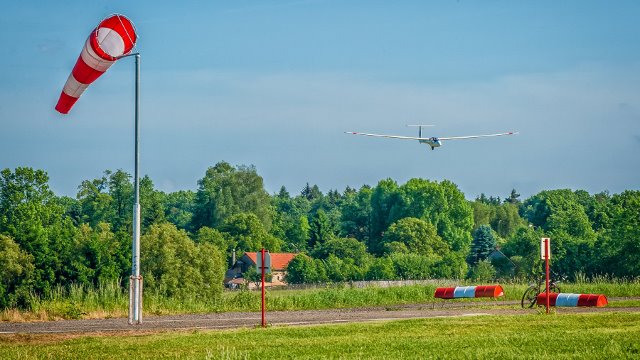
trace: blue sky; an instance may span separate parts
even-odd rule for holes
[[[206,168],[220,161],[256,166],[269,192],[276,192],[282,184],[295,194],[308,182],[318,184],[323,191],[374,184],[388,176],[402,183],[414,177],[456,182],[469,199],[483,193],[504,197],[514,188],[525,197],[546,189],[565,188],[618,192],[640,187],[640,3],[634,1],[432,1],[204,1],[200,2],[122,1],[15,2],[4,4],[0,19],[0,122],[0,168],[28,166],[48,171],[51,186],[57,194],[75,196],[80,181],[99,177],[105,169],[133,171],[133,59],[121,60],[87,89],[69,115],[61,116],[52,109],[89,33],[103,17],[118,11],[133,20],[140,36],[137,49],[142,55],[141,118],[141,173],[150,175],[159,190],[195,189]],[[433,152],[414,142],[348,136],[343,131],[354,131],[414,135],[414,130],[404,125],[416,123],[436,124],[427,135],[450,136],[518,130],[519,136],[448,143]]]

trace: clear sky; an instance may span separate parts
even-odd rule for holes
[[[525,197],[546,189],[565,188],[618,192],[640,187],[640,2],[636,1],[313,1],[97,1],[8,1],[0,14],[0,168],[27,166],[48,171],[51,186],[57,194],[75,196],[81,180],[98,178],[105,169],[133,171],[133,59],[121,60],[87,89],[69,115],[55,113],[54,105],[90,31],[109,13],[123,13],[133,21],[140,35],[137,50],[142,54],[141,117],[141,173],[150,175],[157,188],[167,192],[195,188],[208,167],[220,161],[256,166],[271,194],[284,185],[295,194],[308,182],[317,184],[322,191],[375,184],[388,176],[402,183],[413,177],[454,181],[470,199],[481,193],[504,197],[514,188]],[[436,124],[426,135],[449,136],[520,130],[519,136],[451,142],[434,151],[415,142],[350,136],[343,131],[417,135],[407,124]]]

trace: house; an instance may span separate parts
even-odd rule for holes
[[[256,269],[257,258],[258,254],[255,252],[247,252],[242,255],[225,274],[224,284],[228,287],[234,288],[243,283],[247,283],[250,288],[256,287],[251,282],[247,282],[243,275],[251,268]],[[271,282],[265,282],[265,286],[282,286],[286,285],[285,279],[286,273],[286,269],[290,261],[298,255],[297,253],[270,253],[271,257]]]
[[[512,260],[508,258],[505,254],[501,252],[499,248],[495,248],[493,251],[488,254],[487,258],[498,271],[503,274],[512,276],[515,274],[517,266],[514,264]]]

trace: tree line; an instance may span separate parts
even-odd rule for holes
[[[168,193],[157,190],[148,175],[140,180],[141,222],[141,266],[146,289],[170,296],[197,296],[214,298],[221,293],[223,273],[229,266],[232,252],[256,251],[263,247],[273,252],[302,252],[289,266],[288,281],[294,283],[360,280],[451,278],[489,279],[527,276],[540,270],[539,243],[541,237],[552,237],[553,265],[555,271],[571,276],[578,273],[588,276],[603,274],[619,277],[640,277],[640,191],[630,191],[614,194],[567,190],[545,190],[523,201],[514,189],[505,199],[483,195],[469,201],[454,183],[414,178],[401,185],[391,179],[380,180],[376,185],[323,192],[315,185],[308,184],[293,195],[283,186],[275,195],[265,191],[263,180],[253,166],[235,166],[222,161],[207,170],[194,191],[184,190]],[[41,170],[22,167],[0,171],[0,307],[28,306],[32,296],[47,296],[55,287],[76,284],[92,286],[115,281],[126,287],[131,267],[131,240],[133,189],[131,175],[121,170],[105,172],[100,178],[81,181],[75,198],[55,195],[48,186],[48,174]]]

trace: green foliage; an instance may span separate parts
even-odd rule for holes
[[[309,233],[309,248],[313,248],[331,239],[335,236],[332,226],[324,210],[319,209],[314,216],[310,224]]]
[[[332,255],[342,259],[349,259],[357,264],[361,265],[365,263],[369,255],[366,251],[366,246],[358,240],[351,238],[334,238],[320,244],[314,248],[312,254],[314,258],[325,259]]]
[[[571,276],[577,273],[589,279],[602,274],[631,278],[640,276],[640,241],[640,196],[638,190],[611,195],[606,192],[592,195],[585,191],[557,190],[543,191],[523,201],[515,190],[504,200],[483,194],[474,201],[468,201],[453,182],[412,179],[400,185],[391,179],[382,180],[374,187],[364,186],[357,190],[348,187],[341,193],[334,189],[323,194],[317,186],[307,184],[299,195],[293,196],[283,187],[273,196],[268,195],[254,167],[235,166],[222,162],[210,168],[198,183],[198,192],[182,191],[166,194],[156,190],[148,175],[140,180],[142,233],[157,249],[148,255],[144,246],[141,255],[157,257],[142,272],[158,294],[178,294],[186,304],[196,304],[187,294],[191,289],[207,287],[203,274],[219,265],[207,263],[200,253],[210,251],[229,257],[234,248],[240,251],[256,251],[263,247],[275,252],[305,252],[315,258],[303,257],[292,264],[291,280],[302,283],[335,282],[366,279],[433,278],[462,279],[468,274],[466,259],[472,264],[486,257],[487,252],[496,246],[509,258],[495,264],[499,277],[524,279],[540,271],[539,242],[541,237],[552,237],[552,265],[556,272]],[[121,170],[107,171],[97,179],[81,181],[76,199],[55,196],[48,186],[48,176],[44,171],[27,168],[0,171],[0,236],[4,236],[0,259],[5,266],[0,291],[2,306],[32,306],[34,298],[51,295],[57,288],[94,287],[113,282],[125,284],[130,271],[133,189],[130,175]],[[183,286],[178,280],[178,272],[193,280]],[[224,270],[226,262],[222,259],[219,270],[211,270],[212,278]],[[475,274],[480,269],[473,267],[470,273]]]
[[[229,260],[234,249],[233,247],[235,244],[229,236],[225,237],[224,234],[217,230],[207,227],[201,227],[198,231],[195,237],[195,242],[198,244],[203,244],[205,243],[213,245],[214,247],[218,249],[224,254],[226,259]]]
[[[222,253],[212,245],[207,243],[195,244],[184,231],[177,229],[173,224],[165,223],[152,225],[147,233],[141,238],[141,268],[145,269],[145,287],[151,291],[169,296],[184,297],[194,296],[206,298],[214,298],[219,297],[222,291],[222,280],[227,266]]]
[[[609,232],[609,237],[603,245],[599,255],[602,256],[604,264],[617,264],[612,269],[603,265],[604,272],[617,276],[632,277],[636,277],[640,276],[640,191],[626,191],[613,196],[611,200],[611,226]]]
[[[522,212],[525,218],[536,227],[540,227],[552,240],[552,253],[554,257],[554,263],[558,272],[565,274],[572,274],[581,270],[593,274],[594,268],[593,249],[595,245],[596,235],[584,208],[580,202],[580,195],[566,189],[560,190],[544,191],[526,200],[523,204]]]
[[[242,213],[253,213],[268,231],[271,226],[271,216],[272,210],[269,196],[264,189],[263,180],[257,173],[254,166],[239,166],[235,168],[225,162],[221,162],[207,170],[205,176],[198,181],[198,190],[196,194],[192,229],[196,230],[203,226],[215,228],[223,224],[228,217]]]
[[[368,241],[370,233],[370,225],[371,203],[372,189],[368,186],[363,186],[358,192],[345,190],[343,202],[341,208],[341,231],[342,236],[353,237],[365,243]]]
[[[421,179],[412,179],[400,188],[403,202],[403,217],[414,217],[427,221],[435,226],[440,237],[448,243],[453,251],[468,251],[471,240],[470,232],[473,227],[473,211],[456,185],[446,180],[439,183]]]
[[[272,203],[275,210],[271,232],[275,237],[286,240],[283,246],[283,250],[299,252],[306,250],[308,244],[310,227],[307,215],[310,210],[310,203],[306,198],[302,197],[291,198],[285,187],[282,187],[279,193],[272,198]]]
[[[374,258],[369,268],[367,269],[366,280],[392,280],[396,278],[396,273],[394,267],[394,263],[390,257],[384,257],[380,258]]]
[[[178,229],[191,230],[190,226],[192,221],[193,214],[195,206],[195,193],[192,191],[187,190],[187,191],[182,190],[165,195],[164,200],[164,208],[166,220],[174,224]]]
[[[70,276],[69,260],[71,256],[72,241],[75,231],[72,220],[64,215],[65,211],[48,186],[48,176],[44,171],[27,168],[16,168],[13,172],[7,168],[0,172],[0,233],[10,236],[25,251],[33,256],[34,274],[33,290],[39,293],[48,293],[56,282],[66,282]]]
[[[0,234],[0,309],[12,307],[17,307],[24,308],[29,305],[29,292],[32,286],[34,269],[33,260],[33,256],[20,249],[17,243],[14,242],[12,238]]]
[[[297,256],[292,260],[290,262],[287,267],[287,273],[285,278],[286,282],[293,284],[307,283],[311,283],[316,282],[318,277],[316,264],[313,259],[306,255],[302,254]]]
[[[146,174],[140,181],[140,194],[141,216],[141,225],[144,232],[150,226],[155,223],[160,223],[165,221],[164,198],[165,197],[164,193],[154,189],[153,182]]]
[[[538,230],[535,230],[531,227],[524,227],[519,229],[513,237],[502,247],[502,252],[512,260],[516,267],[515,272],[517,278],[525,279],[538,274],[542,271],[542,263],[540,260],[540,239],[545,236]]]
[[[121,270],[130,267],[131,261],[126,255],[124,248],[130,246],[130,242],[121,243],[119,239],[111,232],[108,224],[104,223],[99,223],[94,230],[86,224],[81,225],[75,237],[74,254],[72,261],[72,267],[74,271],[74,281],[81,284],[97,285],[101,283],[113,282],[126,276]]]
[[[485,260],[488,256],[496,247],[496,239],[493,233],[491,228],[487,225],[482,225],[476,229],[473,234],[473,238],[471,250],[467,260],[470,264],[475,265],[480,261]]]
[[[403,280],[416,280],[427,279],[432,278],[435,261],[432,257],[429,257],[411,253],[405,254],[396,253],[391,255],[390,257],[392,261],[397,278]]]
[[[449,245],[443,241],[437,233],[435,228],[431,223],[415,218],[408,217],[399,220],[390,226],[383,236],[382,241],[383,245],[397,243],[405,245],[408,252],[429,257],[436,259],[440,259],[449,253]],[[389,247],[392,249],[398,247],[398,245]]]
[[[227,218],[222,226],[220,226],[220,231],[228,237],[230,244],[237,250],[241,252],[252,251],[257,251],[264,247],[272,252],[280,252],[282,245],[282,240],[276,238],[267,232],[263,225],[255,214],[251,213],[240,213]]]
[[[471,268],[469,272],[468,278],[475,283],[486,283],[491,282],[495,279],[496,275],[496,270],[490,261],[485,259],[478,262],[473,266]]]
[[[370,233],[368,248],[371,253],[378,255],[382,253],[383,244],[380,242],[387,228],[394,222],[402,217],[402,198],[397,183],[391,179],[387,179],[379,182],[371,194],[371,210]]]

